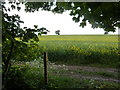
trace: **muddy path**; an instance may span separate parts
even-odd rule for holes
[[[116,68],[100,68],[96,67],[84,66],[74,66],[60,65],[54,65],[52,64],[47,67],[51,66],[50,67],[52,68],[51,74],[59,76],[65,76],[74,78],[79,79],[91,79],[95,80],[104,81],[116,82],[120,83],[120,79],[119,78],[120,74],[118,69]]]

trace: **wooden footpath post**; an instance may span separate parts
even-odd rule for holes
[[[48,80],[47,67],[47,61],[48,59],[47,52],[44,52],[44,76],[45,82],[45,86],[46,88],[48,84]]]

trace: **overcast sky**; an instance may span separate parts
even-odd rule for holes
[[[92,29],[90,24],[88,23],[87,22],[87,26],[83,27],[85,28],[79,27],[79,23],[74,23],[76,22],[72,21],[72,16],[69,15],[69,11],[67,11],[62,14],[55,14],[49,11],[50,12],[46,11],[36,11],[33,13],[27,13],[24,11],[24,7],[22,4],[22,9],[18,12],[19,11],[15,10],[12,12],[10,12],[10,14],[14,14],[15,13],[19,15],[20,15],[22,21],[24,21],[24,24],[21,24],[21,27],[28,26],[26,27],[34,28],[34,25],[38,25],[39,28],[44,27],[48,29],[49,31],[50,29],[50,33],[47,34],[50,35],[55,35],[55,31],[58,30],[60,30],[60,34],[62,35],[79,34],[104,34],[104,30],[102,29],[96,28],[98,29]],[[118,34],[118,29],[117,31],[113,33],[111,32],[108,33],[110,34]]]

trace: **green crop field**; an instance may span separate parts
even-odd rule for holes
[[[41,52],[43,52],[47,51],[48,53],[48,55],[49,61],[57,63],[61,63],[73,65],[104,65],[108,66],[115,67],[119,64],[118,57],[119,57],[118,48],[118,35],[63,35],[57,36],[55,35],[51,36],[53,35],[49,36],[40,36],[39,39],[40,39],[39,44],[38,42],[40,49],[41,47]]]

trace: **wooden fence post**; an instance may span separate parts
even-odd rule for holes
[[[46,88],[48,84],[48,80],[47,67],[47,61],[48,59],[47,52],[44,52],[44,74],[45,84]]]

